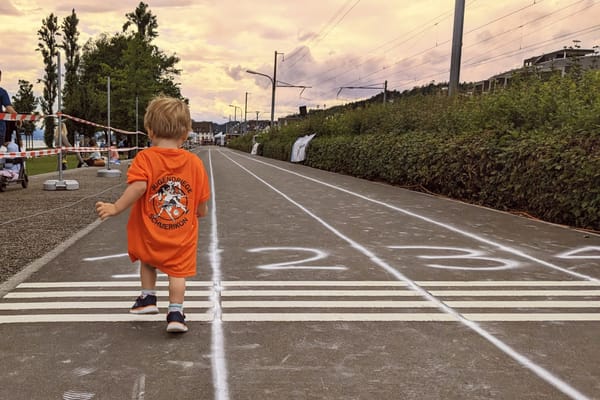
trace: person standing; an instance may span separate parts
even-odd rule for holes
[[[60,130],[61,138],[60,142],[63,147],[73,147],[68,138],[68,133],[66,125],[64,122],[61,122]],[[81,155],[79,151],[71,151],[74,152],[78,160],[77,168],[82,167],[85,163],[85,162]],[[58,147],[59,145],[59,128],[57,125],[54,130],[54,138],[55,146]],[[62,161],[66,163],[66,158]],[[63,153],[66,155],[67,152]]]
[[[0,112],[17,113],[17,112],[12,105],[8,92],[0,86]],[[7,133],[7,125],[4,120],[0,119],[0,143],[5,143],[7,140],[7,136],[10,140],[11,131]],[[0,69],[0,82],[1,80],[1,76],[2,72]]]
[[[181,100],[160,95],[149,103],[144,118],[144,126],[154,146],[140,152],[134,159],[127,173],[127,187],[119,199],[113,203],[98,201],[95,207],[101,220],[120,214],[132,206],[127,226],[128,253],[132,262],[140,260],[141,293],[130,310],[134,314],[158,314],[156,291],[157,268],[169,276],[169,306],[167,316],[167,332],[184,332],[188,331],[183,310],[185,290],[185,279],[196,275],[196,264],[198,233],[198,217],[204,217],[208,211],[207,205],[210,195],[209,181],[203,164],[199,157],[181,148],[191,128],[191,118],[188,106]]]

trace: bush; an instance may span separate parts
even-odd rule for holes
[[[376,104],[364,105],[333,114],[322,112],[312,115],[301,122],[269,133],[261,138],[264,156],[289,161],[292,146],[297,137],[314,133],[318,134],[309,144],[305,164],[313,167],[403,186],[418,187],[458,199],[505,210],[519,210],[549,221],[579,227],[600,230],[600,71],[590,71],[586,73],[563,77],[556,75],[544,81],[533,75],[522,76],[509,88],[492,94],[451,98],[440,96],[408,96],[386,105]],[[241,150],[248,151],[246,146],[238,146]]]

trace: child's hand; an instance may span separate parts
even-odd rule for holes
[[[207,215],[208,211],[208,207],[207,202],[203,202],[199,204],[197,208],[196,215],[199,218],[205,217]]]
[[[96,211],[98,214],[101,220],[105,220],[107,218],[111,216],[117,215],[117,211],[116,207],[113,203],[97,202],[96,205]]]

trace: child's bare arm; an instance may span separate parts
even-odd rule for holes
[[[203,217],[207,215],[208,211],[207,201],[205,201],[198,204],[196,215],[197,213],[197,217]]]
[[[129,184],[124,192],[121,196],[115,203],[97,202],[96,205],[96,210],[101,220],[104,220],[109,217],[117,215],[124,211],[128,208],[145,193],[147,186],[146,181],[136,181]]]

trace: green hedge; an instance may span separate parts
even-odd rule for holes
[[[600,70],[562,78],[557,76],[543,82],[534,75],[517,80],[511,88],[495,94],[466,97],[413,96],[400,99],[392,104],[367,106],[332,115],[323,112],[296,124],[260,136],[262,156],[289,161],[292,145],[298,136],[317,132],[307,149],[306,165],[367,179],[383,181],[402,186],[415,187],[454,198],[499,209],[525,212],[547,221],[600,231]],[[239,145],[245,138],[232,146],[248,152],[248,145]]]

